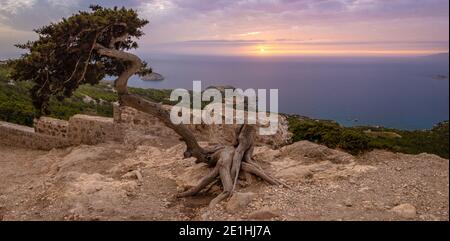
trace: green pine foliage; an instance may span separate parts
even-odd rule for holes
[[[13,68],[11,78],[18,82],[27,81],[34,83],[30,91],[33,104],[38,112],[37,114],[50,114],[52,110],[49,105],[53,96],[60,100],[71,97],[80,86],[87,84],[95,85],[107,76],[119,76],[129,67],[130,63],[99,54],[98,50],[106,48],[110,51],[124,51],[138,48],[137,40],[144,34],[140,29],[149,22],[139,18],[136,10],[123,8],[105,8],[98,6],[91,6],[91,11],[81,11],[70,17],[35,30],[39,39],[23,44],[16,45],[27,52],[21,58],[8,62]],[[144,75],[151,72],[144,62],[139,74]]]

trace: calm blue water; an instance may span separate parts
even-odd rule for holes
[[[230,85],[240,88],[279,88],[279,111],[285,113],[294,113],[315,118],[335,120],[344,125],[379,125],[396,128],[407,129],[423,129],[430,128],[438,122],[449,119],[449,79],[435,79],[433,76],[442,75],[448,76],[449,71],[448,60],[442,60],[430,58],[411,58],[407,59],[379,58],[321,58],[293,59],[218,57],[186,57],[165,56],[159,57],[145,58],[156,72],[165,76],[166,80],[159,82],[145,82],[134,76],[129,82],[130,86],[149,88],[164,88],[168,89],[179,88],[192,89],[192,80],[201,80],[204,88],[213,85]]]

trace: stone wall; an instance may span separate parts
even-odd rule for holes
[[[69,124],[67,121],[48,117],[42,117],[34,120],[34,132],[55,137],[63,138],[67,138],[69,129]]]
[[[125,128],[133,130],[137,130],[144,135],[163,136],[171,136],[176,134],[173,130],[167,127],[160,121],[155,117],[146,113],[137,110],[133,108],[124,106],[120,108],[118,105],[114,105],[114,121],[117,123],[122,124]]]
[[[51,136],[35,132],[33,128],[0,121],[0,143],[5,145],[16,146],[34,149],[50,150],[54,148],[58,148],[67,147],[73,144],[67,139],[54,136]]]
[[[112,141],[119,142],[126,142],[130,137],[135,135],[138,137],[145,135],[156,139],[160,137],[166,140],[178,140],[179,138],[173,130],[165,126],[160,120],[153,116],[139,111],[129,107],[121,107],[114,105],[114,118],[109,118],[85,115],[76,115],[72,117],[67,121],[46,117],[42,117],[34,121],[34,128],[27,127],[4,122],[0,122],[0,143],[25,147],[29,148],[49,150],[55,148],[84,144],[93,145],[104,142]],[[236,125],[220,124],[215,125],[186,125],[192,131],[199,141],[206,141],[214,143],[228,144],[233,141]],[[274,147],[280,147],[290,143],[291,134],[288,130],[287,120],[282,116],[276,116],[279,122],[276,134],[268,136],[262,135],[257,135],[256,144],[262,144]],[[165,106],[169,111],[171,106]]]
[[[61,120],[48,117],[44,117],[34,120],[34,128],[14,124],[5,122],[0,122],[0,143],[3,144],[28,148],[35,149],[50,150],[54,148],[60,148],[75,145],[85,144],[92,145],[104,142],[111,141],[121,142],[123,139],[123,129],[120,124],[114,122],[113,118],[109,118],[83,115],[75,115],[68,121]]]
[[[82,115],[76,115],[70,118],[68,128],[68,138],[74,145],[85,144],[92,145],[104,142],[110,141],[114,141],[121,142],[123,139],[123,131],[122,127],[118,124],[114,122],[113,118],[100,117],[96,116]]]
[[[166,138],[177,134],[174,131],[167,127],[159,120],[157,118],[145,113],[129,107],[114,105],[114,119],[117,123],[121,123],[125,127],[131,129],[138,130],[142,133],[148,135],[152,135]],[[235,134],[236,125],[223,124],[213,125],[187,125],[190,130],[192,131],[199,141],[206,141],[224,144],[228,144],[232,142]],[[288,130],[288,126],[286,118],[280,115],[277,115],[278,121],[277,132],[273,135],[257,135],[256,144],[262,144],[271,146],[275,148],[290,144],[291,134]],[[165,106],[166,110],[170,110],[171,106]]]

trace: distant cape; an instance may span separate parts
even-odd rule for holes
[[[422,60],[436,62],[449,62],[449,53],[441,53],[437,54],[429,55],[421,57]]]
[[[146,81],[161,81],[165,79],[161,74],[153,72],[153,73],[148,74],[140,78],[143,80]]]

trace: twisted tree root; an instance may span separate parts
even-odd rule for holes
[[[272,185],[281,185],[289,188],[289,186],[265,173],[263,169],[256,164],[254,164],[251,158],[253,151],[253,140],[254,132],[253,128],[246,128],[248,129],[241,128],[241,135],[239,135],[239,145],[236,147],[228,146],[218,149],[212,156],[211,154],[212,159],[218,159],[215,166],[209,174],[200,180],[198,184],[190,189],[177,195],[177,197],[186,197],[195,195],[211,183],[215,182],[219,178],[223,187],[223,192],[216,197],[210,202],[209,207],[212,208],[223,200],[231,196],[232,196],[238,177],[240,171],[252,174],[258,177]],[[251,141],[247,140],[251,137]]]

